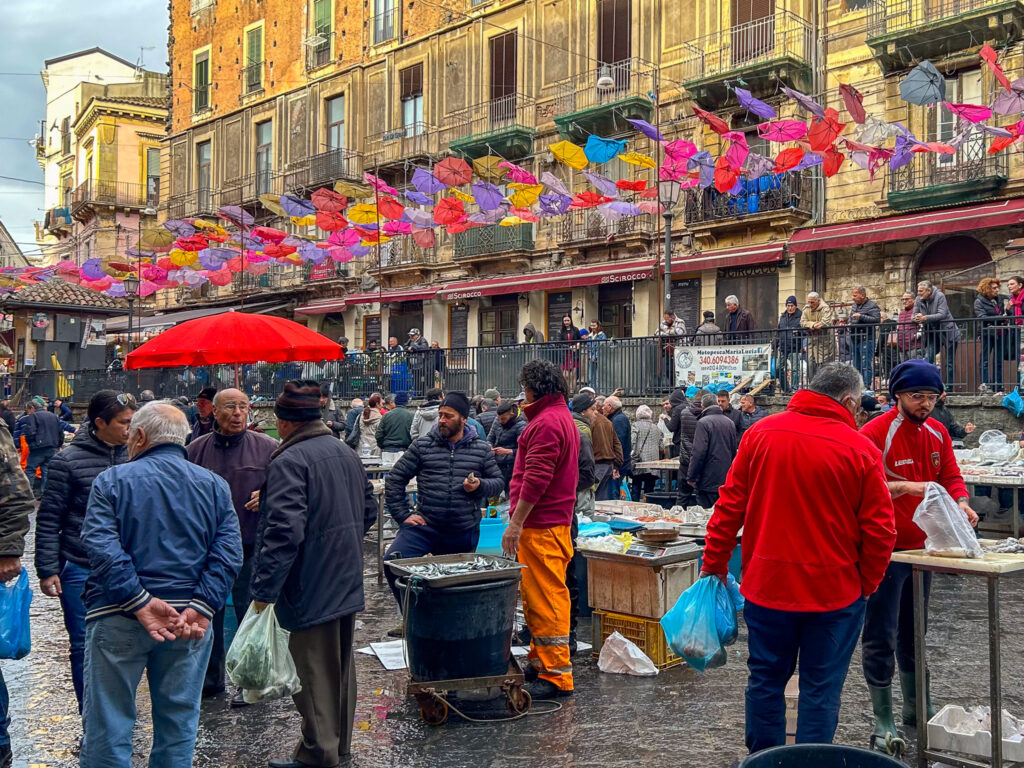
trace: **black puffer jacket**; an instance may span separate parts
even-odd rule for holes
[[[55,455],[49,464],[47,480],[37,515],[35,564],[38,577],[42,579],[59,574],[65,561],[70,561],[85,568],[89,568],[89,560],[80,543],[81,526],[94,479],[108,468],[129,461],[125,446],[112,447],[99,440],[86,426],[78,431],[69,446]]]
[[[476,419],[484,429],[484,434],[480,437],[485,440],[488,440],[490,433],[497,418],[497,413],[496,408],[492,408],[491,410],[481,411],[476,415]]]
[[[680,426],[680,419],[683,412],[689,407],[689,403],[684,392],[680,389],[676,389],[669,395],[669,403],[671,407],[668,429],[673,433],[672,444],[678,449],[681,443]]]
[[[693,449],[687,473],[687,481],[695,483],[697,490],[708,492],[717,490],[724,482],[737,450],[738,438],[733,421],[727,417],[719,406],[711,406],[703,411],[699,419],[693,444]]]
[[[518,440],[528,423],[523,415],[518,416],[506,425],[502,424],[500,419],[495,419],[489,435],[489,441],[492,446],[511,449],[513,453],[507,456],[497,456],[496,460],[499,466],[506,466],[510,467],[514,464],[516,452],[518,451]]]
[[[387,475],[385,497],[389,513],[401,524],[415,512],[409,506],[406,488],[413,477],[417,477],[418,491],[418,508],[415,513],[425,517],[434,529],[469,530],[480,522],[480,501],[500,495],[504,488],[504,481],[494,457],[490,443],[478,437],[475,428],[466,423],[462,439],[454,445],[434,427],[429,434],[414,441],[410,447]],[[480,485],[474,494],[467,493],[462,484],[471,471],[480,481]]]
[[[699,400],[695,399],[682,410],[679,417],[680,455],[681,463],[688,464],[689,458],[692,453],[692,448],[698,420],[702,410]]]

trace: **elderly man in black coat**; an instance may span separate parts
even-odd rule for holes
[[[352,655],[355,614],[364,609],[362,538],[376,520],[377,505],[361,462],[352,449],[336,438],[320,417],[320,386],[316,381],[288,381],[274,408],[282,443],[272,454],[260,500],[251,589],[254,610],[260,612],[272,604],[282,627],[291,632],[289,646],[303,689],[292,697],[302,718],[301,738],[290,760],[270,761],[271,768],[302,768],[306,766],[334,766],[349,760],[356,700],[356,678]]]
[[[716,403],[716,397],[710,393],[704,395],[701,401],[702,411],[697,423],[687,477],[688,483],[696,489],[698,503],[705,508],[712,507],[717,501],[720,487],[724,482],[737,450],[739,440],[734,422],[723,414],[722,410]]]

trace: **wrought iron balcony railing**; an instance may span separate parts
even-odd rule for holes
[[[389,166],[402,163],[404,160],[431,156],[440,153],[440,136],[436,127],[422,122],[418,122],[391,131],[375,134],[368,137],[365,144],[365,165],[368,170],[378,167]]]
[[[446,118],[444,123],[445,131],[448,142],[463,140],[478,136],[482,137],[509,128],[518,127],[533,130],[536,125],[536,113],[535,100],[521,93],[515,93],[478,104],[450,113]]]
[[[1003,9],[1008,5],[1007,0],[870,0],[868,19],[868,37],[873,38],[899,32],[908,32],[940,22],[955,20],[966,15],[982,12],[991,9]]]
[[[496,225],[474,228],[455,235],[453,252],[456,259],[473,258],[517,251],[532,251],[534,246],[533,227],[531,223],[514,226],[504,226]]]
[[[687,225],[728,221],[754,215],[775,212],[787,212],[810,216],[812,202],[811,177],[804,171],[796,173],[764,176],[752,181],[744,181],[741,193],[737,195],[722,194],[712,188],[686,190],[684,214]]]
[[[339,148],[320,153],[309,158],[308,167],[308,184],[312,186],[328,184],[338,180],[362,180],[362,157],[359,153],[349,149]]]
[[[439,260],[436,246],[431,248],[421,248],[409,237],[398,237],[381,244],[379,250],[380,258],[379,269],[384,270],[438,264]]]
[[[563,244],[577,243],[640,235],[652,235],[657,231],[658,223],[652,215],[627,216],[615,221],[608,220],[595,209],[570,210],[563,218],[558,235],[559,242]]]
[[[730,71],[784,58],[792,58],[804,63],[811,62],[813,41],[810,25],[806,20],[789,11],[777,11],[772,15],[728,28],[684,45],[686,52],[682,64],[684,83],[714,77]]]
[[[928,154],[918,157],[910,164],[888,172],[888,188],[890,192],[914,191],[942,185],[976,182],[984,178],[995,176],[1006,176],[1008,172],[1008,156],[1004,153],[990,155],[986,154],[984,144],[979,142],[976,148],[964,147],[957,154],[951,155]]]
[[[649,99],[648,94],[656,92],[656,67],[651,63],[639,58],[630,58],[611,64],[604,64],[558,82],[555,87],[555,115],[566,115],[604,105],[609,105],[632,98]]]
[[[241,70],[242,84],[242,91],[243,95],[247,95],[262,91],[264,87],[263,82],[264,61],[252,62]]]
[[[90,205],[100,205],[131,208],[144,208],[148,205],[156,206],[159,202],[157,193],[147,191],[147,185],[137,183],[108,181],[90,179],[79,185],[72,193],[70,209],[73,214]]]

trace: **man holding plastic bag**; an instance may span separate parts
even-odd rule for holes
[[[291,633],[288,645],[302,688],[292,696],[302,719],[301,738],[290,759],[269,762],[272,768],[302,768],[306,766],[336,766],[349,759],[356,700],[356,678],[352,655],[355,614],[364,609],[362,538],[376,520],[377,506],[363,467],[354,451],[336,438],[319,416],[320,385],[314,381],[289,381],[274,405],[281,444],[272,455],[260,501],[251,590],[252,611],[259,614],[271,605],[282,628]],[[229,675],[236,650],[233,644],[228,654]],[[240,637],[251,619],[248,614],[239,631]]]
[[[879,450],[856,432],[854,418],[864,385],[858,372],[844,363],[822,363],[808,387],[795,393],[784,413],[761,419],[746,431],[709,523],[702,572],[725,579],[739,528],[744,528],[742,553],[744,614],[748,629],[749,673],[746,695],[746,744],[751,753],[786,743],[785,687],[800,660],[800,690],[796,739],[798,743],[831,743],[837,726],[841,692],[863,620],[865,597],[873,593],[882,579],[896,538],[892,504],[881,468]]]
[[[954,455],[951,438],[944,427],[930,416],[944,387],[939,370],[925,360],[912,359],[898,365],[890,374],[889,388],[896,400],[896,407],[865,425],[860,432],[881,450],[886,477],[893,500],[897,533],[896,550],[922,549],[927,537],[913,519],[925,496],[928,483],[938,483],[952,498],[943,498],[933,492],[927,506],[947,504],[974,526],[978,519],[968,503],[969,495]],[[875,719],[874,742],[892,752],[898,747],[892,741],[899,738],[893,716],[891,685],[897,661],[903,696],[903,725],[916,726],[916,695],[912,567],[906,564],[890,563],[878,591],[868,601],[862,643],[863,663]],[[926,613],[932,575],[925,571],[924,595]]]

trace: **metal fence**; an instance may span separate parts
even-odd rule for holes
[[[764,63],[782,58],[790,58],[809,63],[812,59],[813,39],[810,22],[789,11],[778,11],[773,14],[731,27],[684,45],[683,76],[685,82],[715,76],[734,69]]]
[[[964,15],[1004,6],[1003,0],[871,0],[868,20],[868,38],[876,37],[895,32],[907,31],[945,20],[956,18]]]
[[[351,354],[344,360],[309,363],[257,364],[239,366],[240,385],[255,399],[274,399],[289,378],[313,378],[329,384],[336,397],[344,398],[404,392],[421,399],[431,386],[478,395],[493,387],[507,395],[519,392],[518,375],[523,365],[534,359],[548,359],[562,370],[572,391],[589,384],[604,393],[620,388],[626,396],[657,398],[688,382],[676,374],[675,347],[703,348],[712,347],[759,346],[766,347],[761,363],[767,374],[753,378],[768,380],[762,392],[786,392],[803,385],[819,364],[836,360],[852,364],[864,373],[866,387],[885,392],[889,373],[896,364],[912,357],[927,358],[939,366],[948,390],[956,395],[1014,389],[1020,380],[1022,327],[1005,318],[993,320],[963,319],[946,328],[889,322],[872,326],[839,325],[817,330],[780,331],[776,329],[672,339],[653,337],[615,339],[593,342],[522,344],[435,349],[420,353],[378,351]],[[159,397],[195,396],[203,386],[234,386],[233,366],[125,371],[34,372],[29,378],[26,393],[56,395],[65,380],[74,393],[69,399],[81,404],[103,387],[138,393],[149,388]]]

